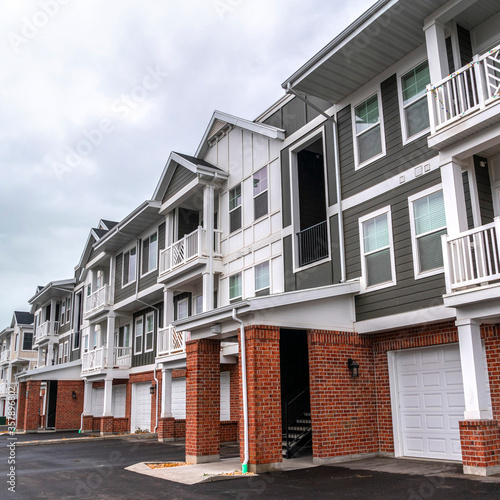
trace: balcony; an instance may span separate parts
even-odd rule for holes
[[[299,267],[304,266],[323,259],[329,257],[327,221],[322,222],[297,233],[298,241],[298,247]]]
[[[8,397],[6,396],[17,394],[17,392],[18,384],[14,382],[8,383],[10,382],[2,382],[0,385],[0,397]]]
[[[446,288],[445,305],[452,307],[467,306],[475,302],[480,302],[491,300],[498,302],[500,282],[500,217],[495,217],[494,222],[462,233],[456,237],[442,236]]]
[[[199,227],[194,231],[185,236],[165,249],[160,252],[160,275],[171,272],[191,262],[208,256],[206,229]],[[221,248],[220,244],[221,238],[221,231],[215,229],[214,234],[214,256],[220,258],[221,256]]]
[[[110,286],[106,284],[86,297],[85,301],[84,310],[84,315],[86,319],[101,311],[106,307],[110,306]]]
[[[57,335],[59,328],[59,322],[53,322],[53,328],[50,326],[52,325],[51,321],[46,321],[37,327],[35,332],[34,343],[39,343],[49,339],[52,335]]]
[[[7,350],[3,351],[0,355],[0,364],[2,364],[8,362],[10,359],[10,347],[9,350]]]
[[[82,357],[82,372],[88,373],[89,372],[115,368],[122,369],[128,369],[131,367],[132,347],[115,347],[113,350],[113,355],[110,363],[108,359],[108,351],[107,347],[102,347],[91,351],[85,352]]]
[[[177,331],[171,324],[169,327],[158,330],[158,334],[157,357],[185,353],[185,345],[186,341],[189,337],[189,332],[181,331]]]
[[[430,84],[427,88],[428,102],[431,128],[430,147],[437,147],[447,145],[489,125],[489,124],[500,120],[498,109],[492,108],[500,102],[500,79],[500,45],[480,56],[474,56],[473,61],[447,77],[437,84]],[[452,126],[462,124],[456,128]]]

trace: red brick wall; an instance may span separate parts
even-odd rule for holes
[[[238,421],[220,421],[220,442],[227,442],[238,441]]]
[[[175,419],[174,426],[174,437],[175,439],[184,438],[186,437],[186,420],[184,419]]]
[[[239,384],[239,364],[238,363],[234,364],[227,364],[221,365],[220,372],[230,372],[230,419],[233,421],[237,421],[241,418],[240,411]]]
[[[490,385],[492,409],[494,419],[500,422],[500,325],[491,326],[489,325],[482,325],[482,332],[485,343],[486,354],[487,358],[489,383]]]
[[[220,340],[204,339],[202,340],[190,341],[186,343],[187,364],[186,398],[186,455],[193,457],[213,456],[220,455]]]
[[[377,430],[376,405],[373,358],[370,338],[361,338],[355,333],[330,332],[313,330],[308,332],[310,392],[312,428],[313,432],[313,457],[322,458],[378,452]],[[358,378],[352,378],[346,362],[350,357],[360,365]]]
[[[41,381],[29,380],[26,385],[26,391],[27,395],[25,404],[24,429],[28,431],[38,430],[39,423],[40,391]]]
[[[497,421],[493,420],[473,420],[471,421],[463,421],[459,422],[461,440],[463,465],[475,467],[490,467],[500,465],[500,429]]]
[[[25,426],[25,418],[26,396],[26,390],[27,382],[20,382],[18,387],[17,414],[17,419],[16,428],[20,430],[24,430]]]
[[[84,391],[84,381],[80,380],[73,380],[67,381],[59,380],[57,386],[56,418],[55,423],[56,430],[67,429],[79,429],[81,424],[81,414],[83,413]],[[73,391],[76,393],[76,399],[73,399],[72,395]]]
[[[280,335],[279,328],[270,326],[253,326],[245,328],[246,344],[249,427],[249,463],[253,465],[269,464],[282,462],[281,396],[279,339]],[[240,454],[242,461],[244,457],[244,430],[243,415],[241,415],[239,428],[240,436]]]
[[[130,430],[130,423],[128,418],[114,418],[113,421],[113,432],[123,433],[125,432],[129,432]]]

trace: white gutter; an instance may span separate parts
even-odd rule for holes
[[[157,431],[158,426],[159,408],[159,385],[158,380],[156,375],[158,364],[159,363],[155,363],[154,371],[154,375],[153,376],[155,381],[156,403],[156,417],[155,426],[153,432],[156,433]],[[162,386],[164,382],[165,381],[162,381]]]
[[[244,323],[241,319],[237,317],[236,309],[233,309],[232,316],[234,320],[240,323],[241,341],[241,357],[242,386],[243,406],[244,428],[244,460],[242,464],[242,472],[244,473],[248,472],[249,450],[249,436],[248,413],[247,375],[246,364],[246,347]]]

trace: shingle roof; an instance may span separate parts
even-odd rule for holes
[[[32,324],[34,321],[34,315],[28,312],[15,311],[14,314],[17,324],[28,325]]]
[[[100,220],[105,224],[108,229],[109,230],[110,230],[119,223],[115,221],[113,221],[102,219]]]
[[[209,163],[202,159],[196,158],[196,157],[176,152],[176,154],[182,157],[195,165],[207,167],[216,170],[223,171],[223,170]]]
[[[93,228],[93,230],[99,238],[101,238],[109,231],[103,229]]]

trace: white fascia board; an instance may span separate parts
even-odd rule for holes
[[[158,201],[157,199],[168,170],[172,161],[172,157],[175,153],[171,152],[167,161],[160,177],[157,185],[153,194],[152,199]]]
[[[454,18],[459,14],[469,7],[477,2],[477,0],[451,0],[438,9],[431,15],[424,19],[424,25],[423,30],[426,31],[430,26],[436,22],[443,24],[445,24]]]
[[[92,260],[87,262],[86,269],[90,269],[102,262],[102,260],[107,259],[105,258],[109,257],[109,253],[103,252],[101,252],[95,256]]]
[[[355,331],[360,334],[364,334],[377,333],[404,327],[414,326],[446,320],[453,320],[457,317],[455,310],[442,305],[418,310],[367,320],[354,322]]]
[[[159,211],[159,215],[164,215],[169,212],[172,207],[180,203],[184,197],[188,196],[188,195],[200,182],[199,178],[195,178],[190,182],[182,189],[160,206]]]
[[[92,236],[97,241],[98,239],[95,234],[93,230],[91,230],[84,246],[84,249],[80,258],[79,263],[75,267],[75,271],[78,269],[83,267],[83,263],[90,243]],[[93,244],[90,245],[91,247]]]
[[[36,294],[30,299],[29,298],[28,302],[31,306],[37,300],[52,287],[62,287],[70,285],[75,285],[75,278],[70,278],[72,279],[54,281],[47,284],[41,291]],[[73,291],[70,289],[68,289],[68,293],[69,292]]]
[[[49,373],[51,378],[58,380],[76,380],[80,379],[81,365],[81,358],[72,362],[61,365],[54,365],[46,366],[25,372],[22,372],[16,375],[16,379],[21,381],[28,380],[47,380]]]

